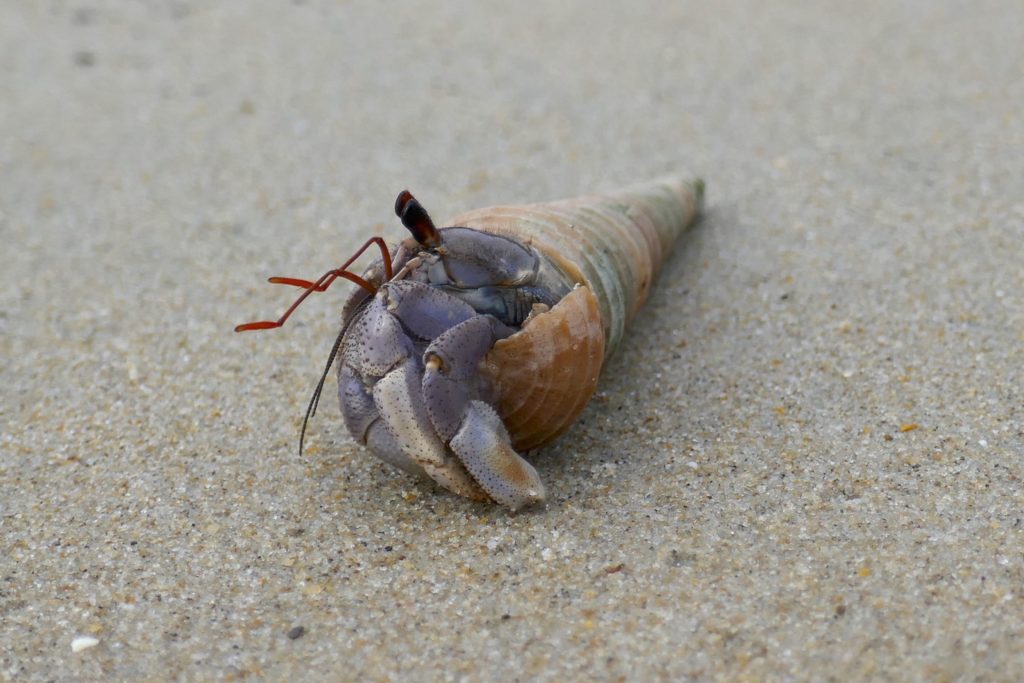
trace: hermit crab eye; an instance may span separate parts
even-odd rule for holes
[[[408,229],[419,244],[428,248],[435,248],[441,246],[441,237],[433,222],[423,207],[408,190],[403,190],[396,199],[395,208],[396,215],[400,218],[404,226]]]

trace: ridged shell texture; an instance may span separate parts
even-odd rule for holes
[[[536,204],[504,206],[475,210],[456,217],[449,224],[512,236],[545,254],[580,285],[549,311],[531,319],[518,334],[497,343],[480,368],[495,388],[496,407],[507,428],[517,451],[537,448],[565,431],[574,422],[594,392],[604,360],[617,348],[626,327],[646,300],[649,289],[678,236],[694,221],[703,199],[703,184],[699,181],[667,179],[612,193]]]

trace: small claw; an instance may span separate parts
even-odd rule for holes
[[[461,427],[449,444],[469,473],[493,499],[514,511],[524,506],[542,502],[545,498],[544,487],[535,469],[511,448],[509,435],[496,412],[484,402],[474,400],[470,403]]]

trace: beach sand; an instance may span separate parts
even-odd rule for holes
[[[7,2],[0,5],[0,393],[0,680],[936,680],[1021,680],[1024,630],[1024,258],[1024,5],[1009,3],[640,2],[615,8],[573,0],[546,7],[499,3],[233,2]],[[409,187],[439,222],[468,208],[575,196],[677,172],[698,174],[708,185],[705,217],[679,244],[576,427],[533,458],[549,491],[547,505],[517,514],[464,500],[384,466],[350,439],[336,409],[334,378],[298,456],[298,425],[337,330],[347,285],[316,296],[282,330],[238,335],[234,324],[279,315],[296,292],[265,284],[267,275],[312,277],[341,262],[370,234],[402,235],[391,208],[397,191]]]

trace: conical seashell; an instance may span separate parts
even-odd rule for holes
[[[579,285],[551,310],[531,318],[517,334],[496,343],[481,368],[494,389],[494,401],[518,451],[540,447],[567,430],[593,395],[604,360],[616,349],[626,328],[644,302],[657,273],[679,235],[693,222],[703,201],[703,182],[671,178],[616,192],[537,204],[501,206],[471,211],[456,217],[449,223],[513,237],[545,254]]]

